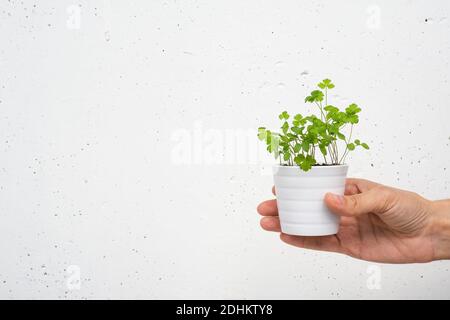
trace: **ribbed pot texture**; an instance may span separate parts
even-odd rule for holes
[[[345,181],[348,169],[348,165],[324,166],[314,166],[307,172],[302,171],[298,166],[280,166],[278,165],[273,167],[277,202],[278,209],[282,232],[286,234],[308,236],[319,236],[337,234],[339,227],[339,217],[329,211],[324,202],[324,197],[327,192],[343,195],[345,188]]]

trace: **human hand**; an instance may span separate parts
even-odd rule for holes
[[[295,236],[281,233],[280,239],[289,244],[302,248],[342,253],[360,259],[371,261],[389,263],[402,263],[425,262],[441,259],[450,259],[450,200],[430,201],[414,193],[385,186],[370,181],[359,179],[347,179],[346,183],[345,196],[334,195],[330,193],[326,194],[324,201],[331,211],[341,217],[340,228],[336,235],[324,236]],[[262,228],[268,231],[281,232],[276,200],[263,201],[256,210],[262,215],[261,224]]]

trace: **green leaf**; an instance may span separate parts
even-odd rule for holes
[[[311,96],[313,96],[315,101],[319,102],[323,100],[324,96],[323,92],[319,90],[313,90],[315,91],[311,92]]]
[[[308,141],[303,141],[302,144],[302,148],[305,152],[309,152],[310,145]]]
[[[304,160],[300,163],[300,168],[304,171],[309,171],[311,168],[316,162],[315,158],[309,155],[307,156],[306,156]]]
[[[307,161],[302,161],[300,164],[300,168],[304,171],[309,171],[311,169],[312,165]]]
[[[334,88],[334,83],[333,85],[330,79],[325,79],[323,80],[318,85],[318,87],[322,89],[326,89],[324,88],[330,89]]]
[[[369,148],[369,146],[365,143],[361,143],[361,145],[364,149],[368,150]]]
[[[318,90],[315,90],[311,92],[310,96],[308,96],[305,98],[305,102],[319,102],[323,101],[324,97],[324,95],[322,91]]]
[[[287,145],[290,141],[288,137],[284,135],[280,135],[280,139],[282,143]]]
[[[295,153],[301,152],[300,151],[302,147],[301,144],[298,143],[294,145],[294,149],[293,147]]]
[[[356,145],[360,145],[361,144],[359,139],[355,139],[354,142]]]
[[[325,145],[321,144],[320,146],[319,144],[319,148],[322,154],[325,156],[327,155],[327,150]]]
[[[336,116],[339,111],[339,109],[338,108],[331,105],[327,105],[329,106],[324,107],[324,109],[327,113],[326,116],[326,120],[332,119],[336,117]]]
[[[336,132],[337,137],[340,139],[345,141],[346,139],[345,135],[339,132]]]
[[[301,166],[302,162],[305,160],[305,156],[301,154],[294,157],[294,162],[299,166]]]
[[[266,133],[266,129],[264,127],[260,127],[259,129],[258,127],[258,135],[257,133],[258,139],[262,141],[266,139],[267,134]]]
[[[286,134],[289,139],[289,141],[294,141],[297,137],[297,135],[290,133],[288,133]]]
[[[311,165],[317,164],[316,163],[316,161],[314,157],[309,155],[307,156],[306,156],[305,160],[309,161]]]
[[[289,119],[289,113],[288,115],[287,111],[283,111],[279,116],[279,119],[282,120],[284,119],[285,120]]]
[[[298,154],[300,155],[295,156],[294,160],[296,163],[299,162],[303,161],[305,158],[306,157],[302,154]]]
[[[290,159],[291,155],[289,152],[285,152],[283,155],[283,157],[284,161],[288,161]]]
[[[328,132],[333,135],[338,133],[339,131],[339,127],[340,127],[339,123],[334,123],[328,126]]]
[[[331,142],[335,140],[333,137],[327,134],[324,134],[323,136],[322,134],[322,138],[321,142],[324,146],[328,146]]]
[[[324,110],[330,112],[337,112],[340,110],[336,107],[331,105],[326,105],[328,106],[324,107]]]
[[[271,135],[271,141],[270,145],[271,147],[271,151],[269,152],[273,152],[276,158],[278,157],[279,149],[280,140],[278,136],[275,135]]]
[[[357,124],[359,122],[359,118],[356,114],[352,114],[352,115],[347,116],[347,122],[351,123],[352,124]]]
[[[302,129],[296,126],[292,127],[291,126],[291,131],[298,135],[300,135],[302,133]]]
[[[355,145],[353,143],[349,143],[348,145],[347,143],[347,148],[351,151],[353,151],[355,149]]]
[[[359,113],[361,110],[357,105],[353,103],[354,104],[349,105],[345,110],[348,115],[353,115]]]
[[[303,116],[300,114],[296,114],[294,117],[294,118],[293,122],[292,122],[294,126],[300,126],[302,123]]]
[[[266,131],[266,144],[269,145],[271,144],[272,138],[270,131]]]
[[[286,134],[289,129],[289,126],[287,122],[284,122],[284,123],[281,128],[284,134]]]

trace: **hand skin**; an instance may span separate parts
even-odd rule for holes
[[[383,263],[420,263],[443,259],[450,259],[450,200],[430,201],[414,193],[381,185],[367,180],[357,179],[346,179],[345,196],[340,196],[329,193],[325,194],[325,203],[333,213],[341,216],[340,230],[336,235],[324,236],[294,236],[281,233],[280,237],[283,242],[302,248],[335,252],[345,254],[358,259]],[[263,201],[256,210],[262,215],[261,224],[262,228],[268,231],[281,232],[276,200]]]

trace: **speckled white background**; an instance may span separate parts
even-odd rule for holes
[[[371,151],[352,155],[350,174],[418,192],[429,198],[444,198],[450,195],[450,110],[450,1],[156,1],[0,1],[0,298],[386,298],[450,298],[450,260],[421,265],[374,265],[380,276],[379,290],[370,286],[372,264],[338,255],[300,250],[281,243],[276,234],[261,232],[255,208],[258,202],[269,197],[273,178],[261,171],[260,162],[246,159],[225,164],[207,162],[202,154],[196,163],[176,163],[173,157],[174,135],[182,129],[192,132],[196,126],[219,133],[252,130],[261,125],[274,125],[279,110],[305,112],[303,97],[317,81],[329,76],[336,84],[334,102],[339,105],[355,101],[364,109],[358,135],[372,146]]]

